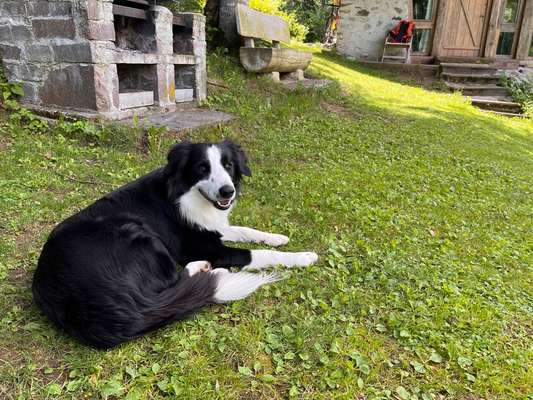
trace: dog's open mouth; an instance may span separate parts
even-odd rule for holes
[[[199,191],[206,200],[212,203],[215,207],[216,208],[220,210],[228,210],[231,206],[234,200],[235,199],[228,199],[215,201],[210,198],[203,190],[199,189]]]

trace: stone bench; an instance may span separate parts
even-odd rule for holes
[[[240,60],[245,69],[249,72],[260,73],[270,73],[273,80],[280,81],[280,74],[289,74],[298,80],[304,80],[303,71],[309,66],[313,54],[288,48],[281,48],[280,43],[290,43],[290,35],[288,25],[282,18],[256,11],[242,4],[237,4],[236,13],[237,31],[244,39],[244,47],[240,47]],[[255,47],[255,38],[273,42],[273,48],[261,47]]]

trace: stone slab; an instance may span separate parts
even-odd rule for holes
[[[150,106],[154,104],[154,91],[139,91],[137,92],[133,92],[119,93],[119,101],[120,109],[127,109],[141,107]]]
[[[187,129],[192,129],[224,123],[231,121],[234,117],[232,114],[216,111],[204,109],[196,109],[183,110],[167,113],[152,114],[141,119],[145,124],[159,127],[166,127],[171,131],[179,131]],[[133,120],[122,121],[128,123],[133,123]]]
[[[73,19],[65,18],[57,18],[53,19],[49,18],[45,18],[41,19],[32,19],[32,27],[35,35],[37,39],[48,38],[64,38],[73,39],[75,36],[75,25]]]
[[[175,92],[176,103],[186,102],[193,101],[194,99],[194,89],[176,89]]]
[[[256,11],[242,4],[237,4],[236,9],[236,13],[237,29],[239,34],[244,37],[256,38],[288,43],[290,42],[290,34],[288,25],[282,18]]]

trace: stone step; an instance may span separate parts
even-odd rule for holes
[[[455,91],[462,91],[463,95],[470,96],[503,96],[503,97],[507,95],[507,89],[503,87],[498,86],[494,84],[484,84],[462,83],[445,82],[445,85],[451,89]]]
[[[471,74],[489,74],[497,72],[497,67],[493,65],[484,64],[466,63],[441,63],[440,65],[442,73],[448,73]]]
[[[516,115],[521,115],[522,111],[521,105],[515,102],[506,100],[502,100],[498,98],[487,96],[476,96],[472,98],[472,105],[482,109],[496,112],[500,113]]]
[[[497,84],[500,79],[500,75],[496,74],[489,73],[477,74],[460,73],[450,72],[441,72],[441,78],[446,81],[451,82],[460,83],[465,82],[480,83],[478,84],[492,83]]]
[[[489,113],[491,113],[505,116],[510,117],[524,117],[524,115],[515,113],[503,112],[492,110],[482,109],[482,111]]]
[[[437,56],[436,59],[437,63],[441,64],[442,63],[459,63],[482,64],[489,64],[494,61],[493,60],[489,58],[471,57],[467,57],[463,56],[459,57],[455,56]]]

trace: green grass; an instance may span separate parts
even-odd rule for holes
[[[321,258],[315,267],[287,272],[288,279],[263,289],[245,301],[208,308],[191,320],[181,322],[113,350],[102,352],[83,347],[56,330],[31,303],[30,281],[42,244],[53,225],[108,192],[161,164],[175,135],[152,131],[147,146],[138,146],[138,131],[52,128],[48,131],[1,117],[0,156],[0,398],[102,398],[259,399],[297,398],[308,399],[525,399],[533,397],[533,278],[533,122],[523,119],[509,119],[480,112],[459,95],[436,93],[325,54],[315,53],[311,71],[340,82],[325,89],[287,91],[264,80],[247,77],[231,59],[213,54],[209,61],[211,77],[225,81],[230,89],[214,88],[206,105],[235,113],[238,118],[230,124],[187,133],[192,140],[236,139],[247,149],[253,172],[233,217],[234,223],[290,235],[289,250],[316,250]]]

